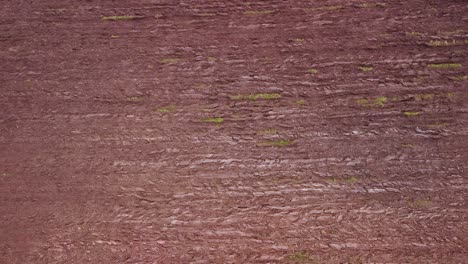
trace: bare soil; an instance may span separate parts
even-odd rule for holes
[[[468,263],[468,91],[467,86],[468,4],[462,0],[403,0],[372,2],[357,0],[290,1],[100,0],[76,1],[66,0],[28,1],[5,0],[0,7],[0,263],[170,263]]]

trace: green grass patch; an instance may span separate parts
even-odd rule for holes
[[[202,119],[203,122],[209,123],[213,123],[220,124],[224,122],[224,119],[220,117],[210,117]]]
[[[248,10],[250,11],[246,11],[245,10],[244,15],[254,16],[261,15],[266,15],[271,14],[275,11],[271,10]]]
[[[142,16],[126,15],[122,15],[120,16],[108,16],[102,17],[102,20],[109,21],[116,21],[129,20],[133,20],[143,18]]]
[[[458,63],[439,63],[437,64],[429,64],[428,67],[434,69],[449,69],[458,68],[462,67],[462,64]]]
[[[420,114],[420,112],[417,112],[407,111],[402,113],[407,117],[412,117],[419,116]]]
[[[266,146],[279,147],[283,147],[290,146],[293,142],[289,140],[283,139],[279,139],[281,140],[270,140],[262,141],[257,145],[262,146]]]
[[[239,95],[232,95],[228,97],[232,100],[246,100],[255,101],[260,99],[263,100],[277,100],[281,98],[282,97],[281,94],[277,93],[259,93],[259,94]]]
[[[362,66],[358,66],[358,69],[363,72],[368,72],[373,71],[374,68],[372,66],[360,65]]]

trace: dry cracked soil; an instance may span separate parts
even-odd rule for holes
[[[392,1],[332,0],[311,1],[132,0],[125,1],[3,0],[0,5],[0,264],[42,263],[136,263],[468,263],[468,91],[467,87],[468,3],[463,0],[396,0]]]

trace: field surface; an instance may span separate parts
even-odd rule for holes
[[[468,3],[464,0],[400,0],[375,2],[358,0],[284,1],[161,0],[31,1],[4,0],[0,7],[0,264],[54,263],[75,264],[96,263],[108,264],[251,263],[468,263]]]

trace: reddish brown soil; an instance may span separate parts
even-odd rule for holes
[[[468,263],[467,165],[468,161],[468,97],[467,82],[468,6],[465,0],[402,0],[374,2],[337,0],[309,1],[214,1],[176,0],[80,1],[62,0],[26,1],[5,0],[1,2],[0,17],[0,112],[0,263],[381,263]],[[278,93],[282,98],[249,100],[248,95]],[[118,15],[136,15],[137,19],[112,21],[101,18]],[[223,117],[223,123],[203,122],[208,117]],[[358,69],[364,65],[374,67],[365,71]]]

